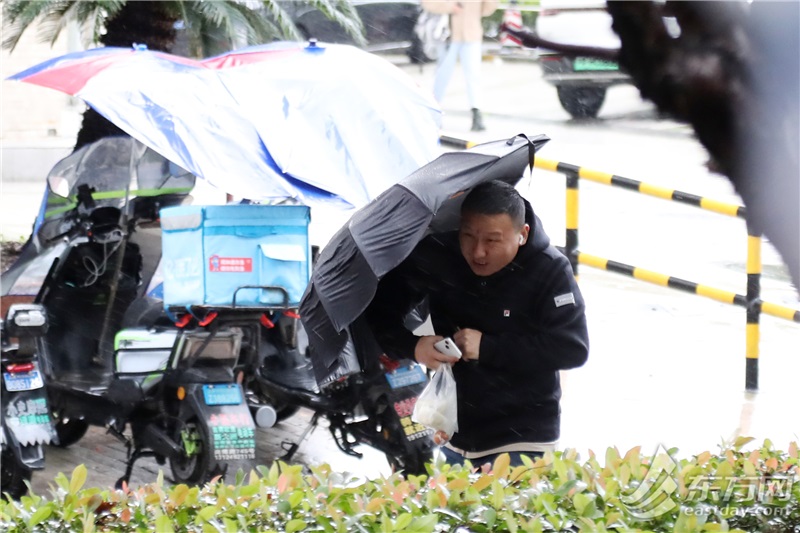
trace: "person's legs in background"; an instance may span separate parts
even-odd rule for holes
[[[463,69],[465,80],[468,100],[472,113],[472,131],[482,131],[486,129],[480,112],[482,92],[481,87],[482,80],[480,75],[482,60],[482,45],[479,41],[474,43],[463,43],[461,49],[459,59]]]
[[[460,50],[464,43],[458,43],[452,42],[440,45],[439,54],[435,76],[434,87],[434,96],[437,102],[441,103],[450,80],[457,60],[459,56]]]

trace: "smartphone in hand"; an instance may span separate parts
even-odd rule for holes
[[[457,359],[459,359],[462,357],[462,353],[455,343],[452,338],[448,337],[441,340],[434,344],[434,346],[439,352]]]

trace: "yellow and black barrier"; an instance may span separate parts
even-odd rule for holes
[[[689,205],[728,216],[746,219],[745,207],[647,183],[616,175],[597,171],[570,164],[537,157],[534,165],[540,169],[561,173],[566,176],[566,244],[563,251],[571,261],[574,274],[578,276],[578,265],[582,264],[630,276],[637,279],[710,298],[725,303],[746,307],[746,390],[758,390],[759,320],[762,313],[800,323],[800,311],[760,299],[761,255],[761,236],[748,228],[747,292],[743,295],[584,253],[578,250],[579,188],[580,178],[625,189],[647,195]]]
[[[439,138],[441,144],[461,149],[469,149],[479,144],[479,143],[441,134]]]

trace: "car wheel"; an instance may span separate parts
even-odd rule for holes
[[[558,86],[557,89],[559,100],[563,108],[574,118],[596,118],[605,98],[606,92],[606,88],[602,87],[578,87]]]

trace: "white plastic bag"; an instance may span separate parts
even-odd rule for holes
[[[451,367],[447,364],[441,364],[434,374],[431,380],[419,396],[415,404],[412,416],[413,421],[424,425],[437,431],[437,437],[441,432],[447,435],[441,437],[444,441],[449,440],[458,429],[457,420],[457,390]]]

